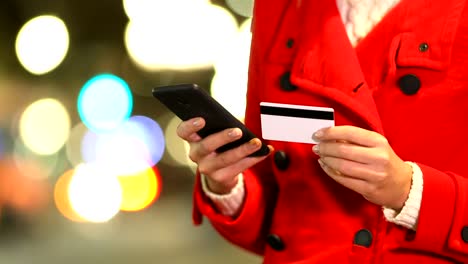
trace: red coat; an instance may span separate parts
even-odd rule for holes
[[[240,215],[234,219],[220,215],[203,194],[198,182],[194,194],[194,221],[200,224],[203,213],[223,236],[233,243],[264,256],[265,263],[431,263],[468,263],[468,7],[465,0],[402,0],[354,49],[350,44],[334,0],[303,0],[300,9],[294,0],[256,0],[253,27],[253,37],[246,123],[256,134],[261,135],[259,105],[261,101],[304,105],[333,107],[335,111],[336,125],[353,125],[383,133],[395,151],[403,160],[416,162],[421,168],[424,175],[424,188],[417,232],[386,222],[381,207],[368,202],[360,195],[336,183],[321,170],[310,145],[273,141],[269,142],[277,151],[266,160],[245,172],[246,200]]]

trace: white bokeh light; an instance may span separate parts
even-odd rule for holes
[[[110,174],[103,168],[96,165],[88,164],[81,164],[76,168],[75,172],[70,181],[68,193],[71,206],[76,213],[82,218],[88,221],[97,223],[106,222],[113,218],[120,210],[120,206],[122,201],[122,189],[117,177]]]
[[[44,15],[32,19],[25,24],[18,33],[15,46],[18,59],[25,69],[34,74],[40,75],[51,71],[57,67],[64,59],[67,53],[69,46],[69,36],[67,28],[65,24],[59,17]]]
[[[212,67],[214,62],[225,46],[233,42],[237,31],[237,22],[230,12],[222,7],[211,4],[207,1],[197,0],[176,0],[164,2],[154,1],[151,8],[148,7],[144,9],[153,11],[149,13],[138,12],[136,7],[127,8],[131,18],[127,26],[125,34],[125,42],[128,53],[134,62],[140,67],[148,71],[154,71],[164,69],[187,70]],[[139,13],[138,17],[132,13]]]
[[[249,19],[244,22],[240,28],[235,42],[225,50],[224,55],[215,63],[215,75],[213,78],[211,85],[211,95],[218,101],[229,111],[235,116],[240,119],[243,119],[245,113],[247,84],[248,76],[248,69],[250,50],[251,35],[250,30],[251,19]]]
[[[28,106],[21,116],[19,124],[20,136],[25,145],[34,152],[41,155],[48,155],[56,153],[65,143],[69,136],[71,124],[70,118],[68,112],[62,103],[54,99],[47,98],[39,100]]]

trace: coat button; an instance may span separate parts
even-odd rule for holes
[[[467,243],[468,243],[468,226],[464,226],[462,229],[461,235],[464,242]]]
[[[282,90],[287,91],[293,91],[297,89],[297,87],[290,82],[290,72],[285,72],[280,78],[280,86]]]
[[[287,154],[283,151],[277,151],[274,155],[274,162],[276,166],[279,170],[285,170],[288,168],[289,164],[289,158]]]
[[[282,240],[278,235],[274,234],[269,234],[267,237],[267,242],[273,250],[280,251],[284,250],[285,246]]]
[[[372,243],[373,237],[372,239],[372,234],[369,230],[365,229],[361,229],[355,234],[353,243],[356,245],[358,245],[366,247],[370,247]]]
[[[421,84],[420,79],[416,76],[412,74],[402,76],[398,81],[398,84],[403,93],[407,95],[413,95],[417,93],[421,86]]]
[[[429,46],[428,44],[424,42],[423,44],[422,42],[419,46],[419,50],[420,52],[424,52],[428,51],[429,47]]]
[[[287,48],[292,48],[294,45],[294,39],[291,38],[287,40],[286,44]]]

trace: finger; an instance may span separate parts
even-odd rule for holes
[[[209,154],[213,152],[220,147],[226,144],[234,141],[238,139],[242,136],[242,131],[238,128],[230,128],[213,134],[196,143],[191,144],[189,156],[193,161],[197,160],[197,161],[202,159]]]
[[[376,176],[373,170],[365,164],[355,162],[343,159],[332,157],[323,157],[318,159],[326,166],[337,173],[334,174],[343,175],[352,178],[359,179],[365,181],[371,182]]]
[[[336,126],[318,130],[313,136],[315,140],[322,141],[342,141],[357,144],[363,146],[369,147],[373,147],[378,146],[387,141],[383,136],[375,132],[364,129],[358,127],[350,126]]]
[[[334,157],[348,160],[360,163],[367,164],[374,160],[374,149],[346,142],[329,141],[325,141],[313,146],[313,152],[322,157]]]
[[[227,167],[245,158],[252,153],[258,150],[262,145],[261,141],[257,138],[255,138],[246,143],[242,144],[242,145],[230,150],[224,152],[219,154],[212,158],[208,163],[203,160],[199,162],[199,170],[205,174],[209,174],[214,171]]]
[[[266,156],[256,157],[247,157],[240,160],[238,162],[234,163],[227,167],[223,168],[219,170],[211,176],[215,179],[215,180],[220,177],[223,177],[218,175],[238,175],[238,174],[243,172],[249,168],[262,161],[268,157],[270,155],[264,155]],[[269,145],[270,151],[271,154],[273,152],[273,148]]]
[[[365,193],[368,184],[366,181],[356,178],[348,177],[340,173],[336,173],[336,171],[331,168],[324,163],[319,159],[318,161],[321,167],[327,175],[328,175],[334,180],[338,183],[352,190],[361,194]]]
[[[192,142],[199,140],[200,139],[199,135],[198,137],[192,136],[197,132],[205,126],[205,120],[202,118],[198,117],[185,121],[181,122],[178,126],[176,131],[178,136],[187,141]]]

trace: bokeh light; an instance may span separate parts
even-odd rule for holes
[[[165,147],[165,142],[163,132],[159,125],[152,119],[142,116],[134,116],[117,128],[107,133],[95,133],[89,130],[84,136],[81,149],[84,161],[90,163],[97,163],[108,168],[115,174],[120,175],[134,174],[154,165],[162,158]]]
[[[19,60],[25,69],[34,74],[40,75],[51,71],[57,67],[64,59],[67,53],[69,46],[69,37],[67,28],[64,22],[59,18],[54,16],[44,15],[32,19],[25,24],[19,32],[16,41],[16,53]]]
[[[132,175],[127,175],[119,176],[118,179],[121,185],[122,189],[122,202],[120,208],[123,211],[139,211],[144,209],[151,205],[158,198],[161,191],[161,182],[159,172],[156,168],[149,168],[145,170]]]
[[[20,170],[16,163],[9,157],[5,158],[0,160],[0,179],[1,183],[0,188],[0,200],[4,206],[7,206],[19,212],[30,214],[38,213],[46,208],[48,204],[50,187],[48,182],[41,177],[33,176],[40,172],[36,163],[25,161],[22,168]]]
[[[144,116],[132,116],[129,120],[127,125],[123,128],[127,128],[130,134],[139,139],[144,143],[150,154],[149,166],[155,166],[161,159],[164,153],[165,147],[165,142],[164,133],[162,129],[158,123],[154,120],[148,117]]]
[[[248,69],[250,50],[251,35],[250,31],[251,19],[248,19],[241,25],[235,42],[226,49],[224,55],[215,63],[215,75],[213,78],[211,85],[211,95],[230,112],[239,119],[243,119],[245,113],[248,73]]]
[[[56,207],[61,214],[68,219],[77,222],[84,222],[85,220],[81,217],[73,210],[69,197],[69,188],[71,180],[76,170],[71,169],[66,172],[59,178],[55,184],[54,189],[54,200]]]
[[[111,174],[103,167],[93,164],[83,164],[76,167],[75,172],[69,184],[69,200],[74,211],[82,218],[88,221],[97,223],[109,221],[111,219],[119,212],[122,199],[122,190],[119,182],[116,176]]]
[[[51,176],[52,172],[56,169],[58,163],[59,157],[58,153],[47,155],[39,155],[27,148],[21,140],[18,139],[14,141],[13,151],[12,155],[14,159],[16,165],[21,172],[27,177],[41,179],[45,179]]]
[[[65,143],[69,135],[71,124],[70,118],[67,110],[59,101],[49,98],[39,100],[28,106],[21,116],[19,124],[20,136],[25,145],[34,152],[41,155],[48,155],[56,153]]]
[[[85,135],[89,130],[88,129],[84,124],[80,122],[71,129],[70,136],[65,145],[67,158],[70,163],[74,166],[76,166],[84,162],[81,151],[82,142]]]
[[[253,14],[254,0],[226,0],[226,3],[231,10],[240,15],[246,17],[252,17]]]
[[[127,12],[131,18],[127,26],[125,34],[125,42],[128,53],[134,62],[144,70],[151,71],[165,69],[186,70],[211,67],[223,48],[234,40],[238,25],[237,21],[229,11],[217,5],[213,5],[207,1],[182,0],[158,1],[149,4],[149,1],[129,1],[124,2]]]
[[[188,9],[202,5],[206,5],[210,4],[210,0],[173,0],[169,1],[165,0],[123,0],[123,4],[124,10],[127,15],[130,19],[139,19],[159,15],[167,10],[171,10],[183,6]]]
[[[5,141],[2,129],[0,129],[0,159],[4,156],[5,150],[5,144],[4,140]]]
[[[128,119],[131,114],[133,106],[133,97],[128,85],[123,79],[111,74],[102,74],[94,77],[87,82],[86,83],[81,90],[78,99],[78,112],[83,123],[90,129],[96,131],[106,131],[111,130],[117,127],[123,122]]]
[[[185,141],[178,137],[176,132],[178,124],[182,121],[178,117],[174,116],[169,122],[165,129],[165,133],[167,145],[168,158],[169,156],[175,164],[171,165],[185,166],[189,166],[194,172],[196,169],[196,164],[190,160],[188,156],[189,150],[189,144]]]

